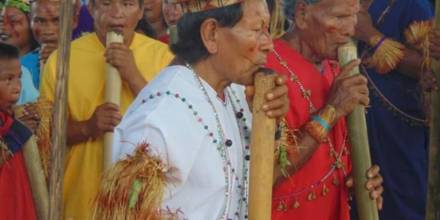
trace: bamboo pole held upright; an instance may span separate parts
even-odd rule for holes
[[[54,106],[52,134],[52,146],[54,147],[51,154],[51,170],[49,190],[49,220],[57,220],[62,219],[62,200],[63,190],[64,162],[64,157],[66,145],[67,106],[68,77],[70,60],[70,44],[72,33],[72,28],[73,6],[72,1],[61,1],[60,10],[60,30],[57,55],[57,65]]]
[[[40,220],[44,220],[48,219],[49,215],[49,195],[47,187],[46,178],[42,164],[38,147],[34,136],[32,136],[25,144],[23,148],[23,154],[25,159],[25,163],[31,187],[34,202],[38,219]]]
[[[122,83],[121,78],[117,69],[113,65],[106,63],[107,72],[105,86],[105,103],[113,103],[120,107],[121,91]],[[104,162],[103,167],[104,171],[108,170],[111,166],[112,158],[112,154],[113,132],[106,132],[104,136]],[[106,41],[107,47],[112,43],[123,43],[123,35],[113,32],[109,32],[106,37]]]
[[[371,166],[371,157],[369,147],[368,135],[365,114],[365,107],[361,106],[357,106],[354,110],[348,117],[348,127],[351,146],[351,159],[353,166],[354,187],[356,200],[358,209],[358,218],[361,220],[379,220],[376,201],[370,199],[368,190],[364,187],[368,179],[366,173]],[[357,58],[357,48],[354,42],[350,40],[350,42],[342,46],[338,50],[338,57],[341,68],[351,61]],[[351,73],[352,76],[360,73],[358,66]]]
[[[173,25],[169,27],[169,36],[170,36],[169,40],[169,44],[171,45],[177,43],[178,39],[178,32],[177,25]]]
[[[428,193],[427,197],[426,218],[428,220],[440,220],[440,91],[433,91],[431,94],[431,115],[429,152],[428,173]],[[435,26],[436,29],[440,29],[440,0],[436,0],[435,7],[436,7]],[[440,62],[437,60],[432,60],[432,69],[436,76],[438,82],[440,82]]]
[[[253,120],[251,140],[250,172],[249,205],[249,219],[254,220],[271,220],[272,200],[272,190],[273,178],[275,142],[275,134],[276,124],[274,119],[268,118],[262,108],[262,106],[265,100],[265,94],[274,87],[275,79],[275,74],[270,70],[270,74],[261,72],[256,75],[255,82],[255,95],[253,101]]]

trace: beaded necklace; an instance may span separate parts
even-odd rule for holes
[[[329,190],[325,184],[326,181],[331,177],[333,173],[339,169],[342,169],[344,176],[346,175],[345,166],[342,160],[342,156],[347,153],[346,142],[346,136],[344,139],[342,145],[341,151],[339,152],[336,151],[332,142],[328,136],[327,140],[330,150],[330,157],[335,159],[334,160],[328,172],[319,180],[312,184],[297,191],[288,194],[283,196],[275,197],[273,201],[279,202],[277,210],[280,211],[286,211],[287,209],[286,200],[290,200],[291,198],[295,198],[295,202],[293,204],[292,208],[299,208],[300,204],[297,198],[304,193],[309,192],[307,196],[307,200],[311,201],[317,198],[316,194],[314,190],[322,185],[323,185],[322,196],[325,196]],[[301,93],[303,97],[308,103],[309,109],[309,113],[312,114],[316,112],[317,110],[311,99],[311,90],[306,89],[303,83],[299,79],[299,78],[291,69],[286,61],[282,59],[282,58],[274,48],[273,52],[276,57],[278,61],[289,74],[289,78],[293,83],[297,84]],[[340,185],[339,181],[335,175],[332,183],[335,185]]]
[[[217,148],[224,164],[225,182],[226,186],[225,201],[226,203],[223,209],[223,213],[221,219],[230,219],[228,215],[231,205],[231,201],[230,197],[233,190],[233,180],[240,182],[239,177],[235,174],[235,170],[232,166],[229,150],[227,148],[232,146],[232,141],[226,138],[226,136],[220,120],[218,112],[216,108],[200,78],[190,65],[186,64],[187,68],[191,70],[195,79],[209,104],[210,105],[215,117],[217,129],[220,139],[218,143]],[[247,211],[248,178],[249,170],[249,134],[246,125],[242,125],[242,123],[238,122],[238,125],[242,142],[243,149],[242,172],[243,172],[241,184],[237,185],[240,191],[240,196],[238,200],[235,216],[238,218],[241,211],[241,204],[244,203]],[[243,112],[244,110],[242,107],[239,112],[233,103],[231,95],[229,94],[229,90],[225,90],[227,95],[224,97],[226,98],[224,104],[229,100],[231,104],[236,117],[242,122],[246,122]],[[238,104],[240,104],[240,99],[237,98],[235,92],[232,92]],[[243,134],[242,130],[243,130],[247,133]]]
[[[244,218],[247,219],[248,197],[248,191],[249,163],[250,157],[249,153],[250,135],[250,130],[246,124],[247,120],[244,114],[244,109],[241,104],[241,100],[236,96],[236,92],[232,88],[228,87],[225,91],[227,99],[221,104],[226,107],[228,102],[230,102],[236,118],[240,135],[242,147],[243,163],[242,172],[243,172],[241,180],[236,171],[232,166],[229,155],[228,149],[228,145],[232,146],[232,141],[225,138],[225,134],[219,119],[218,113],[206,89],[200,79],[189,65],[185,66],[192,71],[194,77],[205,97],[213,109],[214,115],[216,119],[218,136],[213,133],[210,129],[210,127],[200,115],[195,106],[188,100],[179,93],[170,91],[168,90],[164,92],[153,92],[144,99],[142,100],[140,104],[144,104],[156,98],[167,97],[174,98],[187,106],[196,120],[207,133],[213,144],[217,145],[217,150],[223,162],[223,169],[225,176],[226,191],[225,196],[225,202],[220,219],[223,220],[233,220],[228,216],[230,208],[231,196],[233,185],[233,181],[238,182],[237,187],[240,194],[237,204],[237,209],[234,215],[237,220],[242,212],[245,214]],[[131,112],[126,113],[131,115]]]
[[[249,161],[250,158],[249,153],[249,143],[250,131],[245,123],[247,120],[243,113],[244,111],[240,104],[240,99],[236,98],[235,100],[240,107],[239,111],[234,111],[239,125],[240,135],[244,141],[245,148],[243,150],[244,159],[243,162],[243,170],[242,183],[237,186],[238,190],[240,190],[240,196],[238,199],[238,206],[235,215],[238,218],[243,207],[247,210],[248,200],[247,202],[248,194]],[[141,101],[141,104],[145,104],[149,101],[163,96],[166,97],[172,97],[186,105],[196,120],[207,133],[212,140],[211,144],[212,143],[218,145],[217,150],[218,150],[220,155],[224,161],[223,157],[221,155],[227,155],[220,152],[223,149],[225,149],[225,145],[221,139],[216,137],[210,128],[200,116],[196,108],[186,98],[181,96],[179,93],[175,93],[170,91],[163,92],[156,92],[151,94]],[[226,178],[226,171],[228,166],[231,168],[230,171],[234,177],[235,181],[239,182],[239,177],[235,173],[235,169],[231,167],[233,165],[229,162],[223,163],[223,169]],[[226,209],[226,203],[223,209],[221,219],[224,220],[229,220],[232,218],[227,218],[228,213]],[[229,178],[225,179],[225,182],[228,190],[232,189]],[[229,197],[230,193],[228,192],[225,196],[225,202],[230,201]],[[231,100],[232,107],[237,110],[237,108]],[[235,91],[231,89],[232,93],[235,97]],[[247,215],[245,215],[245,219],[247,219]],[[230,96],[228,91],[229,98]]]

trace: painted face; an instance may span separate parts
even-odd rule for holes
[[[171,3],[167,0],[163,0],[162,5],[162,10],[164,19],[168,26],[176,25],[178,21],[183,14],[183,12],[182,8],[180,4],[173,4]]]
[[[145,18],[148,22],[153,23],[159,22],[162,18],[162,1],[160,0],[144,0],[144,20]]]
[[[124,40],[127,44],[130,43],[133,37],[135,28],[138,22],[142,18],[143,10],[143,6],[140,6],[138,0],[94,0],[94,3],[90,3],[90,7],[95,24],[95,29],[98,36],[102,42],[105,42],[107,32],[112,31],[123,33],[124,37]]]
[[[21,55],[27,53],[31,48],[31,34],[29,22],[27,18],[27,15],[18,9],[13,7],[6,7],[2,16],[3,22],[0,23],[0,33],[2,42],[10,44],[19,48]]]
[[[228,27],[220,28],[219,33],[219,40],[218,53],[214,55],[214,59],[218,59],[218,69],[224,69],[224,74],[229,81],[236,83],[247,85],[253,84],[254,72],[265,65],[267,55],[273,48],[272,40],[269,33],[269,25],[270,15],[266,4],[264,1],[256,0],[251,1],[246,1],[243,6],[243,15],[240,21],[232,28]]]
[[[32,5],[31,20],[31,25],[32,31],[36,40],[41,44],[50,43],[58,43],[59,19],[59,3],[51,2],[37,2]]]
[[[4,111],[10,111],[12,106],[18,101],[20,95],[21,85],[21,67],[19,59],[0,59],[0,109]]]
[[[354,29],[357,22],[357,13],[359,12],[360,8],[358,0],[323,0],[316,4],[306,6],[304,14],[304,26],[299,25],[300,34],[302,41],[304,41],[312,51],[316,57],[323,59],[328,58],[333,59],[337,59],[337,48],[343,44],[349,41],[354,34]]]

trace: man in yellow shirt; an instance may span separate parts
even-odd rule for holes
[[[64,218],[78,220],[88,219],[92,213],[91,206],[99,185],[102,173],[103,157],[103,134],[108,131],[112,131],[119,122],[121,117],[140,90],[164,67],[169,64],[173,56],[165,44],[135,33],[134,30],[137,23],[142,17],[143,11],[143,0],[90,0],[89,9],[95,21],[95,33],[86,35],[72,42],[71,49],[70,72],[68,86],[68,102],[69,120],[67,128],[67,141],[69,148],[66,159],[64,183]],[[104,103],[105,65],[107,61],[118,69],[123,83],[120,108],[112,104]],[[49,58],[45,67],[41,84],[41,96],[53,102],[54,94],[57,56],[54,52]],[[109,30],[123,33],[124,43],[114,43],[105,49],[106,34]]]

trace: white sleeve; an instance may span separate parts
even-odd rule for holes
[[[197,158],[203,137],[197,132],[187,127],[188,123],[183,122],[175,123],[179,120],[177,114],[171,115],[172,108],[163,108],[159,111],[154,111],[159,114],[152,114],[142,107],[140,107],[126,116],[116,128],[114,132],[112,155],[112,162],[115,163],[119,160],[124,159],[126,155],[130,155],[134,153],[138,144],[144,142],[150,144],[150,154],[159,156],[166,165],[170,168],[168,175],[171,181],[167,186],[164,197],[164,201],[171,199],[175,194],[179,192],[186,181]],[[180,118],[181,122],[186,120]],[[169,117],[164,117],[165,114]]]
[[[150,153],[155,155],[159,155],[162,159],[167,158],[166,151],[165,140],[160,130],[148,123],[147,116],[140,111],[138,111],[124,118],[119,125],[115,128],[113,141],[112,152],[112,163],[115,163],[119,160],[124,159],[128,155],[132,155],[135,151],[137,146],[142,143],[148,143],[150,146]]]

